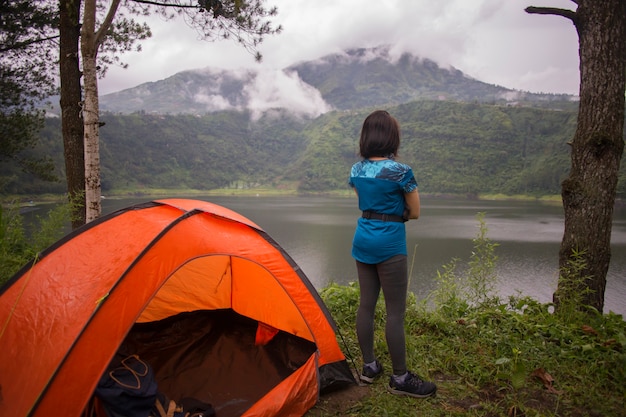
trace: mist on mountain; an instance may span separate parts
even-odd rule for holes
[[[317,60],[299,63],[281,70],[263,69],[228,70],[207,68],[184,71],[160,81],[144,83],[134,87],[100,97],[100,111],[125,114],[140,112],[156,114],[203,114],[229,110],[249,112],[253,119],[258,119],[262,113],[274,109],[287,109],[295,115],[313,118],[332,110],[351,110],[373,107],[392,106],[418,100],[431,100],[515,104],[521,102],[575,101],[577,97],[564,94],[537,94],[518,91],[486,83],[467,76],[455,68],[442,68],[433,61],[406,53],[394,54],[389,46],[372,48],[359,48],[325,56]]]

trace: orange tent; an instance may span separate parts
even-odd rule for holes
[[[79,416],[90,400],[99,379],[120,347],[124,345],[152,365],[160,390],[172,400],[189,396],[213,405],[218,416],[301,416],[316,403],[320,393],[356,383],[336,339],[334,322],[309,280],[282,248],[258,226],[238,213],[208,202],[180,199],[168,199],[132,206],[103,217],[67,235],[24,268],[0,290],[0,416]]]

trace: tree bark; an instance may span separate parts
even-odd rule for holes
[[[83,24],[81,28],[81,53],[83,60],[83,72],[85,91],[85,99],[83,109],[84,137],[85,149],[85,187],[86,209],[86,221],[89,222],[101,216],[101,190],[99,144],[99,106],[97,72],[97,53],[114,18],[121,0],[112,0],[107,15],[98,30],[96,32],[96,20],[97,0],[85,0]]]
[[[75,229],[85,224],[85,176],[82,111],[81,74],[79,66],[80,12],[81,0],[59,0],[59,24],[60,44],[59,53],[60,75],[60,100],[66,179],[68,195],[72,208],[72,228]]]
[[[85,150],[84,155],[86,214],[86,223],[99,217],[101,213],[101,191],[99,149],[99,109],[96,61],[97,55],[97,49],[95,32],[96,12],[96,0],[85,0],[83,24],[81,30],[81,54],[83,61],[83,71],[85,90],[85,99],[83,109],[84,137]]]
[[[562,193],[565,227],[559,254],[559,265],[562,271],[568,266],[574,252],[581,254],[586,266],[575,279],[580,285],[582,292],[583,303],[603,312],[606,281],[611,255],[610,241],[618,175],[624,144],[624,113],[626,82],[626,0],[580,0],[573,21],[579,36],[580,76],[580,104],[576,131],[571,144],[571,171],[562,184]]]

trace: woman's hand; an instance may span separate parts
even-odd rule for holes
[[[417,188],[415,191],[409,193],[405,193],[404,198],[405,196],[405,206],[406,208],[405,213],[405,217],[409,219],[418,219],[420,215],[420,200]]]

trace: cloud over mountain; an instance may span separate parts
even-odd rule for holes
[[[255,118],[267,110],[278,108],[286,108],[295,114],[310,117],[316,117],[330,110],[331,106],[326,103],[318,90],[303,82],[294,71],[262,69],[252,70],[226,70],[209,68],[185,71],[160,81],[145,83],[133,88],[102,96],[100,100],[101,110],[124,113],[138,112],[175,114],[182,113],[196,113],[201,114],[227,110],[250,111]]]
[[[183,71],[160,81],[145,83],[135,87],[100,97],[101,110],[117,113],[202,114],[228,110],[250,112],[252,119],[257,119],[264,113],[273,109],[286,109],[292,114],[303,117],[314,118],[333,109],[348,110],[368,107],[396,105],[418,100],[444,100],[490,102],[510,102],[514,100],[551,100],[550,95],[533,95],[482,82],[472,78],[452,67],[443,68],[429,59],[401,52],[390,46],[372,48],[356,48],[325,56],[319,59],[300,63],[281,70],[259,68],[230,70],[210,68]],[[557,99],[565,100],[564,95],[555,95]]]

